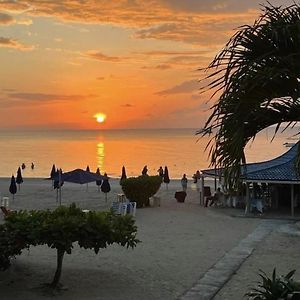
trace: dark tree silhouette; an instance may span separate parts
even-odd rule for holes
[[[216,102],[212,107],[212,112],[203,129],[197,132],[202,135],[211,137],[208,147],[210,149],[211,167],[224,168],[225,184],[233,188],[237,187],[241,172],[241,166],[247,162],[244,151],[245,147],[250,140],[254,139],[257,133],[272,125],[276,125],[274,137],[285,121],[285,129],[296,125],[300,120],[300,45],[299,41],[300,31],[300,4],[295,3],[286,7],[282,6],[276,7],[269,3],[263,7],[262,14],[252,26],[246,25],[240,28],[231,38],[220,53],[215,57],[206,70],[208,74],[205,79],[210,83],[203,89],[212,93],[211,99],[217,97]],[[296,164],[299,172],[300,160],[300,147]]]

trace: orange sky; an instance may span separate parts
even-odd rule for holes
[[[132,0],[109,1],[93,0],[27,1],[5,0],[0,2],[0,58],[1,62],[0,77],[0,124],[1,128],[74,129],[118,128],[146,128],[191,127],[198,128],[202,126],[208,114],[207,96],[199,95],[200,84],[196,81],[204,75],[196,69],[206,66],[213,57],[222,47],[238,26],[252,23],[259,13],[259,3],[263,1],[229,0]],[[93,116],[97,113],[104,113],[107,117],[103,124],[98,124]],[[284,1],[269,1],[275,5]]]

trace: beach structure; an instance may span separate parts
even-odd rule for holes
[[[300,205],[300,177],[295,166],[295,162],[299,145],[299,141],[285,153],[276,158],[270,160],[257,163],[249,163],[241,166],[241,175],[240,179],[244,191],[239,194],[239,201],[245,205],[245,213],[250,212],[252,198],[255,198],[255,191],[258,187],[267,200],[270,207],[275,209],[289,205],[291,212],[291,216],[294,216],[296,207]],[[207,169],[201,171],[201,189],[200,204],[205,204],[205,177],[215,178],[215,183],[218,178],[222,183],[223,173],[222,167],[215,169]]]
[[[105,179],[105,177],[96,173],[91,172],[80,169],[75,169],[75,170],[63,173],[62,172],[58,172],[58,173],[54,178],[54,180],[59,182],[60,183],[64,182],[68,182],[80,184],[87,184],[90,182],[96,182]],[[59,184],[59,190],[60,192],[59,197],[59,201],[61,205],[61,184]]]

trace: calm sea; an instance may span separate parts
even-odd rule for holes
[[[0,177],[7,177],[15,174],[17,169],[24,161],[26,168],[23,172],[23,177],[48,177],[53,163],[67,172],[78,167],[85,169],[88,164],[93,172],[98,166],[102,172],[107,172],[109,176],[116,177],[120,176],[122,165],[126,167],[127,175],[132,176],[139,175],[144,165],[148,165],[149,175],[155,175],[159,166],[168,166],[171,178],[180,178],[184,172],[190,178],[196,170],[209,167],[208,152],[204,150],[209,139],[200,139],[195,135],[196,129],[133,129],[127,130],[81,131],[0,131]],[[256,140],[247,147],[247,162],[253,162],[270,159],[288,150],[282,143],[294,141],[291,137],[295,130],[278,135],[271,144],[272,130],[264,131],[257,136]],[[30,169],[31,161],[36,165],[34,170]]]

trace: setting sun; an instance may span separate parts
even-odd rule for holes
[[[95,117],[97,122],[99,123],[103,123],[105,121],[106,117],[106,115],[102,113],[98,113],[93,116]]]

